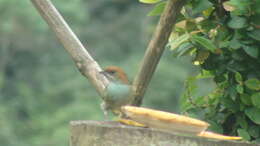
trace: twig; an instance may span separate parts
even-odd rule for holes
[[[136,76],[135,77],[133,84],[133,103],[131,104],[135,105],[140,106],[142,102],[143,97],[154,72],[163,52],[166,44],[171,33],[174,25],[176,23],[177,17],[179,14],[181,9],[185,2],[185,0],[168,0],[164,11],[162,14],[156,29],[153,35],[153,37],[148,46],[144,57],[142,63]]]
[[[50,0],[31,0],[34,5],[37,9],[41,15],[48,24],[49,26],[54,32],[56,36],[60,42],[64,47],[72,58],[75,63],[81,74],[88,78],[92,84],[101,96],[103,97],[103,95],[105,88],[109,81],[101,74],[99,73],[101,69],[97,62],[93,59],[73,32],[63,18],[59,13]]]

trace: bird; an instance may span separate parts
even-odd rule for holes
[[[131,104],[131,99],[130,95],[131,91],[131,86],[127,76],[123,69],[119,68],[121,67],[113,66],[108,66],[103,71],[99,72],[104,75],[109,81],[108,85],[106,86],[104,96],[102,97],[103,101],[101,105],[101,107],[106,117],[108,116],[108,112],[111,111],[112,113],[121,117],[123,116],[121,111],[121,107],[125,105]]]

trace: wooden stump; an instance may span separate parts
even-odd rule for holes
[[[70,124],[71,130],[70,146],[260,146],[260,145],[234,141],[220,141],[209,139],[196,137],[186,136],[182,136],[178,134],[167,133],[162,131],[157,130],[148,128],[143,128],[127,126],[113,121],[73,121]]]

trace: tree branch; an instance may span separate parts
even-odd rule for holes
[[[168,0],[168,1],[165,8],[163,13],[162,14],[156,29],[153,35],[153,37],[148,46],[144,57],[142,63],[136,76],[133,82],[133,103],[131,104],[139,106],[142,104],[143,97],[154,72],[163,52],[171,32],[182,7],[184,6],[185,0]]]
[[[63,18],[59,13],[50,0],[31,0],[34,5],[37,9],[41,15],[48,24],[49,26],[54,32],[56,36],[60,42],[64,47],[72,58],[75,63],[81,74],[88,78],[92,84],[96,89],[103,98],[103,94],[106,86],[109,82],[103,75],[99,73],[102,70],[98,64],[91,56],[87,51],[79,40],[70,28]]]

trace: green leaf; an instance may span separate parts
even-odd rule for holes
[[[191,32],[195,30],[197,30],[198,27],[196,22],[191,20],[186,20],[185,23],[186,21],[185,29],[187,32]]]
[[[238,72],[235,73],[235,78],[238,83],[241,84],[242,84],[243,80],[241,74]]]
[[[235,16],[234,15],[228,23],[228,26],[231,28],[235,29],[239,29],[243,28],[247,26],[247,19],[243,17]]]
[[[249,78],[246,82],[245,80],[245,84],[249,89],[256,90],[260,90],[260,81],[258,79],[254,78],[250,79]]]
[[[260,92],[256,92],[258,93],[253,94],[251,97],[252,102],[255,107],[260,108]],[[260,113],[259,112],[259,114],[260,114]]]
[[[219,124],[214,121],[210,120],[206,122],[209,122],[210,126],[209,129],[212,131],[219,133],[223,133],[223,127]]]
[[[246,107],[245,106],[244,104],[238,104],[240,105],[239,109],[240,107],[240,111],[244,111]]]
[[[204,105],[206,101],[205,102],[205,97],[203,96],[198,96],[200,97],[196,97],[194,101],[198,106],[200,106]]]
[[[253,10],[254,10],[256,14],[260,14],[260,8],[259,10],[260,1],[259,0],[255,0],[257,1],[254,1],[254,5],[251,5]]]
[[[239,107],[240,108],[238,104],[237,104],[231,99],[226,97],[222,97],[221,100],[221,104],[222,104],[227,108],[233,112],[235,112],[239,111]]]
[[[236,87],[236,91],[241,94],[243,94],[244,90],[243,86],[241,85],[237,85]]]
[[[236,85],[230,85],[226,90],[228,94],[233,101],[236,101],[238,95],[236,87]]]
[[[158,4],[153,8],[153,10],[148,13],[148,16],[155,16],[160,15],[163,11],[165,7],[166,3],[167,2],[162,2]]]
[[[258,47],[253,46],[251,45],[252,46],[247,46],[243,45],[243,50],[250,56],[254,58],[258,58],[259,51]]]
[[[237,120],[236,120],[239,125],[244,129],[247,129],[248,128],[248,124],[246,120],[244,114],[243,116],[239,115],[237,115]]]
[[[206,49],[212,52],[216,52],[215,51],[217,48],[213,43],[211,40],[207,39],[204,37],[199,36],[195,35],[192,35],[191,39],[194,43],[195,42],[199,44]]]
[[[248,105],[252,105],[252,102],[250,96],[247,94],[244,94],[240,95],[240,100],[241,100],[243,104]]]
[[[245,140],[249,141],[250,140],[250,136],[246,130],[245,129],[241,129],[241,128],[237,130],[239,136],[241,137]]]
[[[179,57],[183,56],[187,54],[193,50],[194,48],[194,47],[190,42],[186,42],[182,44],[177,48],[179,49],[176,49],[176,56]]]
[[[252,45],[254,42],[255,41],[251,39],[248,39],[244,40],[240,40],[241,43],[245,45]]]
[[[253,107],[254,108],[249,108],[245,110],[245,113],[249,118],[250,119],[255,123],[258,124],[260,124],[260,116],[259,112],[260,114],[260,109]]]
[[[239,51],[235,51],[231,53],[233,54],[231,56],[233,60],[234,58],[234,61],[243,61],[244,57],[244,53],[238,52]],[[242,82],[239,82],[239,84],[242,84]]]
[[[210,71],[204,70],[202,69],[200,75],[199,73],[196,77],[197,79],[201,79],[212,78],[214,77],[212,73]]]
[[[242,47],[243,43],[242,45],[239,40],[235,38],[233,38],[229,43],[229,47],[233,49],[240,49],[238,48]]]
[[[175,39],[168,43],[168,45],[172,46],[171,47],[170,51],[171,50],[173,50],[177,48],[182,44],[188,41],[189,39],[189,34],[186,33],[180,36],[176,39]]]
[[[207,0],[197,0],[199,1],[195,1],[193,4],[193,6],[192,13],[195,14],[200,13],[205,10],[212,7],[212,3],[211,3]]]
[[[260,29],[254,29],[254,30],[247,33],[249,37],[250,37],[258,41],[260,41]]]
[[[252,137],[257,138],[259,137],[260,133],[260,127],[258,126],[251,125],[248,129],[248,132]]]
[[[199,64],[203,64],[208,57],[209,57],[210,53],[208,50],[200,49],[196,51],[196,53],[197,51],[196,56],[193,61],[194,63],[197,62]]]
[[[260,16],[260,12],[259,14],[254,14],[256,15],[251,16],[250,21],[251,22],[255,25],[258,25],[256,26],[260,25],[260,18],[259,20]],[[256,39],[259,40],[260,38]],[[257,32],[257,29],[255,29],[256,30]],[[260,3],[259,2],[259,4],[260,4]],[[258,31],[259,31],[260,30],[258,30]]]
[[[160,2],[162,0],[139,0],[139,2],[148,4],[152,4]]]
[[[250,4],[253,3],[249,0],[230,0],[229,3],[230,5],[234,6],[235,10],[233,11],[232,12],[237,15],[245,15],[249,13]]]

